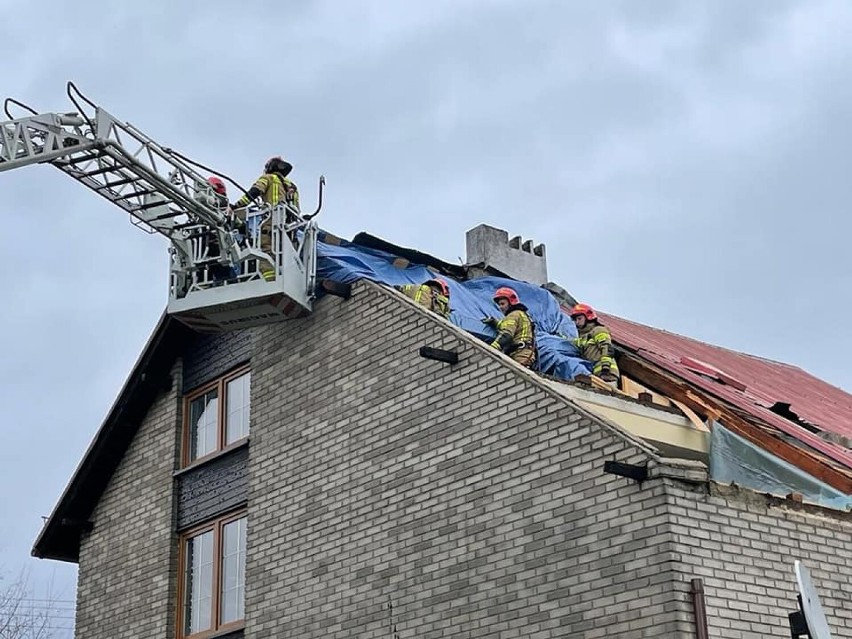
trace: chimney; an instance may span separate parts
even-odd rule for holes
[[[477,265],[490,266],[512,278],[528,282],[538,286],[544,285],[548,282],[547,275],[545,244],[534,246],[532,240],[523,241],[519,235],[510,239],[507,231],[482,224],[466,232],[466,261],[468,265]]]

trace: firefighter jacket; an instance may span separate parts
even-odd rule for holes
[[[610,333],[608,329],[595,321],[586,323],[578,332],[579,336],[571,341],[580,351],[582,357],[593,363],[593,374],[600,377],[605,364],[609,364],[610,375],[618,379],[619,373],[614,356],[614,352]]]
[[[285,202],[299,210],[299,196],[297,187],[293,182],[277,173],[263,174],[249,190],[247,194],[242,196],[236,203],[236,207],[244,207],[257,197],[262,197],[266,204],[274,206],[280,203]]]
[[[534,325],[528,314],[526,305],[517,304],[510,307],[507,313],[497,324],[496,329],[498,334],[491,346],[500,350],[522,365],[528,368],[534,364],[536,359],[535,340],[535,332]]]
[[[449,299],[437,291],[432,287],[426,284],[416,285],[412,285],[397,286],[395,288],[420,305],[435,313],[449,319],[450,312]]]

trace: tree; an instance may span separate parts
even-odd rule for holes
[[[45,599],[34,599],[30,588],[26,572],[22,572],[17,578],[11,581],[0,576],[0,639],[53,639],[59,637],[59,629],[56,623],[57,613],[56,604],[52,597],[49,588]]]

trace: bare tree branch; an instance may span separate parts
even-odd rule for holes
[[[23,571],[15,580],[9,580],[0,575],[0,639],[52,639],[57,636],[57,626],[50,622],[59,616],[52,592],[52,581],[48,588],[45,598],[37,599],[33,597],[29,585],[27,572]]]

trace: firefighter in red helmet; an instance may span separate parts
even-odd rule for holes
[[[207,182],[215,195],[220,208],[227,205],[227,191],[226,186],[223,180],[216,176],[212,176],[207,179]]]
[[[293,168],[291,164],[278,156],[268,159],[264,167],[264,173],[255,182],[248,192],[231,206],[235,211],[236,216],[245,222],[246,213],[245,207],[254,200],[261,198],[266,205],[273,206],[286,203],[289,207],[299,213],[299,196],[297,186],[287,178]],[[267,220],[261,225],[259,249],[269,254],[272,252],[271,221]],[[268,281],[275,280],[275,275],[273,265],[263,259],[258,266],[261,275]],[[293,216],[289,209],[285,221],[292,221]]]
[[[586,304],[576,304],[569,313],[578,331],[578,337],[570,341],[579,349],[583,358],[591,362],[593,366],[593,374],[599,377],[615,388],[618,386],[619,372],[614,356],[614,351],[609,330],[601,324],[599,319],[593,308]]]
[[[494,292],[493,299],[505,316],[501,319],[490,317],[481,320],[494,328],[498,334],[490,346],[498,349],[526,368],[531,368],[536,361],[535,332],[533,322],[529,316],[527,307],[521,303],[515,290],[508,287],[500,287]]]
[[[446,281],[440,278],[432,278],[420,285],[412,284],[393,287],[412,299],[417,303],[433,312],[445,318],[449,318],[450,312],[449,300],[450,294],[449,287]]]
[[[211,208],[225,212],[228,206],[227,190],[224,181],[216,176],[211,176],[204,182],[200,182],[196,184],[194,199],[200,203]],[[215,283],[229,278],[233,275],[232,268],[222,264],[214,263],[207,266],[207,271]],[[218,235],[211,230],[207,235],[207,257],[218,257],[221,253]]]
[[[216,176],[211,176],[204,182],[197,182],[194,199],[199,202],[214,209],[226,209],[228,205],[227,192],[226,186],[223,180]]]

